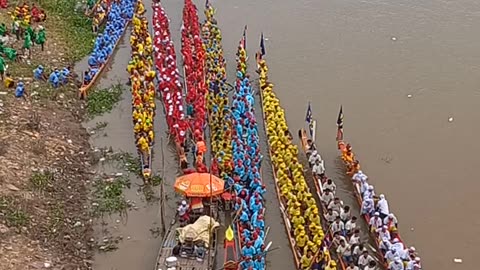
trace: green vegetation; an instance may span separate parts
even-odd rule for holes
[[[80,1],[74,0],[42,0],[40,3],[41,7],[45,9],[47,13],[49,23],[52,27],[47,28],[47,39],[49,34],[65,38],[66,48],[70,48],[65,52],[66,59],[73,62],[81,59],[90,53],[92,49],[95,37],[92,31],[92,20],[86,17],[84,14],[83,8],[79,8]]]
[[[6,225],[10,227],[14,227],[18,228],[27,225],[29,221],[29,216],[22,206],[16,202],[13,197],[0,197],[0,214],[6,222]]]
[[[141,165],[140,157],[136,156],[135,157],[131,154],[126,152],[120,152],[114,154],[109,157],[110,160],[116,160],[114,161],[122,162],[123,167],[125,170],[138,176],[142,176]]]
[[[109,112],[113,109],[117,102],[121,101],[121,96],[123,91],[123,87],[120,83],[106,89],[94,89],[88,96],[87,109],[87,113],[90,118]]]
[[[54,175],[52,172],[48,171],[44,171],[44,172],[34,172],[30,178],[30,183],[33,189],[39,191],[44,191],[49,188],[52,184],[54,180]]]
[[[94,182],[93,189],[93,196],[94,194],[93,203],[94,208],[93,211],[94,215],[99,216],[108,215],[116,213],[123,213],[129,208],[129,204],[126,200],[123,192],[125,188],[130,188],[130,182],[128,178],[124,176],[115,177],[104,179],[98,179]]]
[[[153,175],[155,176],[152,176],[151,181],[151,185],[153,186],[157,186],[161,184],[162,180],[163,180],[161,176],[157,175]]]

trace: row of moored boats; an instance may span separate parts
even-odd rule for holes
[[[106,66],[115,48],[130,22],[132,26],[130,39],[131,57],[128,67],[132,97],[132,111],[137,148],[141,159],[143,176],[148,184],[152,171],[152,150],[154,139],[155,98],[157,94],[162,102],[171,141],[176,150],[183,175],[176,180],[174,189],[184,196],[162,242],[155,269],[171,269],[198,270],[215,269],[215,259],[223,252],[223,270],[249,269],[260,270],[266,269],[266,257],[273,242],[267,242],[269,228],[265,221],[264,195],[267,190],[261,176],[262,159],[255,108],[255,92],[248,70],[248,60],[245,28],[236,53],[235,85],[228,84],[220,29],[214,16],[216,10],[207,2],[205,8],[205,22],[200,26],[196,5],[190,0],[185,0],[181,33],[183,77],[177,66],[175,47],[170,34],[168,17],[160,2],[153,3],[152,36],[150,34],[144,5],[141,0],[120,0],[111,2],[102,0],[102,10],[106,10],[106,30],[97,37],[94,49],[89,59],[89,68],[84,74],[80,95],[85,98],[101,72]],[[421,270],[420,260],[413,247],[407,248],[398,234],[398,222],[389,209],[384,195],[376,196],[350,146],[343,141],[343,114],[340,110],[338,122],[338,145],[361,209],[361,214],[369,226],[365,239],[365,229],[359,225],[351,207],[346,205],[337,197],[335,182],[326,176],[324,165],[314,141],[315,126],[310,107],[307,113],[310,135],[304,130],[300,131],[303,155],[292,141],[292,136],[286,122],[285,113],[268,77],[264,40],[262,34],[260,50],[255,56],[259,78],[260,101],[275,181],[274,185],[291,248],[296,269],[397,270]],[[220,226],[220,220],[227,226]],[[374,246],[368,243],[373,239]]]

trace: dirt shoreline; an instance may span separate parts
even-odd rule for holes
[[[70,38],[61,28],[68,26],[68,21],[78,20],[79,16],[72,18],[63,17],[61,12],[66,12],[76,4],[74,0],[61,3],[66,7],[55,7],[59,10],[50,10],[48,6],[55,6],[47,0],[43,3],[49,17],[48,21],[42,24],[47,30],[47,41],[44,52],[34,45],[32,61],[9,62],[9,70],[16,81],[20,79],[25,82],[28,97],[24,99],[14,98],[14,89],[5,89],[2,82],[0,88],[0,269],[22,270],[33,269],[55,269],[62,270],[91,269],[95,243],[93,236],[93,221],[89,204],[89,192],[94,173],[92,166],[94,161],[87,131],[82,125],[85,115],[85,102],[77,99],[77,87],[72,83],[55,90],[45,83],[32,81],[32,70],[40,63],[49,70],[55,67],[62,68],[72,64],[74,59],[80,58],[78,47],[72,48],[65,41]],[[9,16],[4,13],[0,19],[9,26]],[[18,49],[24,41],[13,41],[11,46]]]

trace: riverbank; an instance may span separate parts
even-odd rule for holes
[[[55,90],[45,83],[33,81],[33,71],[39,63],[48,71],[56,67],[61,68],[71,65],[90,51],[92,43],[84,41],[93,39],[89,23],[81,11],[76,12],[77,2],[72,0],[57,1],[46,0],[36,5],[46,10],[48,18],[46,22],[40,24],[46,29],[47,39],[44,50],[37,46],[33,46],[32,59],[21,58],[19,62],[8,62],[8,71],[16,82],[23,81],[26,86],[27,98],[14,98],[14,91],[0,86],[0,164],[0,263],[0,269],[89,269],[93,253],[93,244],[90,240],[93,234],[90,217],[90,210],[87,206],[89,180],[92,175],[90,168],[93,161],[88,141],[89,137],[82,124],[85,114],[85,103],[77,100],[77,88],[73,82]],[[14,36],[9,39],[8,46],[15,49],[20,53],[24,40],[16,41]],[[0,21],[9,26],[12,20],[7,13],[2,11]],[[10,6],[8,12],[15,8]]]

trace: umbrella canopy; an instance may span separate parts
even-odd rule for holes
[[[224,189],[224,180],[217,177],[208,173],[193,173],[184,175],[176,179],[174,186],[175,190],[180,193],[188,197],[207,197],[219,195],[223,193]],[[210,190],[210,180],[211,184],[212,190]]]

